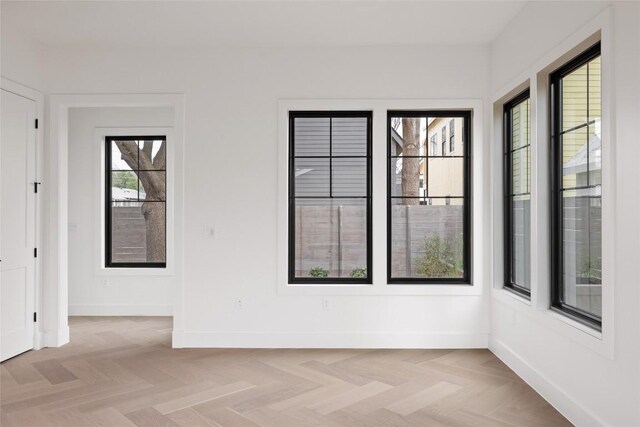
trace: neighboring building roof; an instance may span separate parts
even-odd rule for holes
[[[391,128],[391,136],[392,140],[396,143],[398,147],[402,148],[403,146],[403,139],[400,135],[395,129]],[[397,150],[396,153],[398,152]]]
[[[112,199],[118,200],[131,201],[136,201],[145,199],[146,194],[142,191],[138,194],[137,190],[125,188],[112,187],[111,191],[112,195]]]
[[[583,144],[573,157],[563,166],[563,174],[567,175],[587,172],[587,162],[589,162],[589,170],[601,169],[601,140],[599,136],[595,135],[590,139],[588,144]]]

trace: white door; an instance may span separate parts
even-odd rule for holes
[[[34,183],[36,175],[36,132],[35,128],[36,102],[2,89],[1,93],[0,148],[1,178],[0,196],[0,362],[33,348],[34,342],[34,334],[35,238],[35,200]]]

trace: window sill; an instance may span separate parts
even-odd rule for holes
[[[465,284],[411,284],[407,285],[399,284],[388,284],[382,281],[373,284],[281,284],[278,288],[278,293],[282,295],[318,295],[322,296],[339,295],[351,295],[356,296],[360,295],[385,296],[390,295],[405,296],[417,296],[421,295],[432,296],[477,296],[482,294],[482,287],[478,284],[473,285]]]
[[[597,339],[602,340],[602,332],[588,325],[573,319],[569,316],[565,315],[557,310],[550,308],[545,310],[548,315],[553,318],[563,322],[568,325]]]
[[[102,267],[98,269],[97,275],[102,276],[173,276],[173,272],[172,269],[168,268],[119,268],[121,267],[109,268]]]
[[[531,299],[524,296],[524,295],[510,289],[506,287],[502,286],[500,289],[504,295],[505,295],[517,301],[526,305],[531,306]]]

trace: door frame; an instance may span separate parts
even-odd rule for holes
[[[174,111],[174,186],[175,190],[174,233],[174,260],[175,268],[173,272],[176,282],[174,289],[172,347],[181,349],[184,326],[183,289],[183,257],[184,167],[184,127],[185,99],[184,94],[61,94],[48,96],[47,109],[48,138],[44,153],[45,157],[44,172],[49,190],[46,194],[44,209],[47,213],[44,227],[47,238],[43,252],[46,260],[44,271],[45,277],[52,278],[43,299],[44,346],[56,347],[69,343],[68,308],[68,121],[70,108],[95,107],[172,107]]]
[[[1,76],[0,81],[0,89],[4,90],[33,101],[36,103],[36,117],[38,120],[38,126],[35,137],[35,148],[36,156],[35,163],[36,182],[42,182],[43,172],[43,148],[45,121],[45,95],[37,90],[21,84],[7,78]],[[34,308],[37,314],[34,326],[33,349],[39,349],[44,346],[43,339],[42,304],[43,299],[42,272],[43,274],[42,250],[38,250],[41,255],[35,258],[34,274]],[[36,197],[34,207],[35,211],[34,242],[36,248],[43,248],[44,238],[44,234],[42,216],[44,196],[46,193],[46,187],[40,186],[38,192],[38,197]]]

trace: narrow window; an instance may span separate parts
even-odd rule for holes
[[[166,268],[166,136],[107,136],[105,140],[106,175],[105,202],[105,267],[150,268]]]
[[[452,120],[459,129],[469,129],[470,112],[460,111],[389,111],[388,116],[388,206],[387,218],[388,283],[407,284],[450,283],[455,284],[470,284],[470,164],[469,135],[461,133],[455,135],[458,152],[445,155],[444,149],[447,142],[446,124]],[[422,141],[432,141],[440,135],[443,150],[441,155],[421,153],[416,149]],[[420,190],[418,185],[421,178],[425,187]]]
[[[452,153],[455,151],[455,123],[453,119],[449,121],[449,152]]]
[[[441,133],[442,137],[441,141],[442,149],[442,155],[444,156],[446,153],[446,143],[447,139],[446,134],[446,126],[444,122],[442,124]]]
[[[551,74],[550,78],[551,120],[551,299],[552,308],[596,328],[601,329],[602,287],[602,244],[601,221],[602,215],[601,158],[602,152],[601,127],[601,67],[600,42]]]
[[[504,186],[505,190],[504,199],[504,243],[505,287],[526,297],[530,298],[530,215],[531,211],[530,180],[530,96],[528,89],[504,105]]]
[[[289,147],[289,283],[316,283],[339,284],[350,283],[371,284],[371,140],[372,112],[341,111],[329,112],[298,112],[290,112]]]
[[[437,145],[436,136],[435,134],[430,137],[431,151],[430,153],[432,157],[433,156],[437,155]]]

